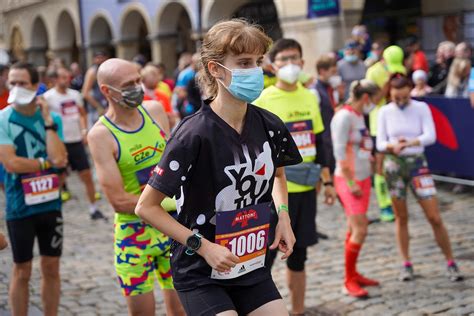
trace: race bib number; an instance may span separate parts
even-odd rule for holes
[[[413,181],[414,190],[416,191],[417,196],[421,198],[425,198],[433,196],[436,194],[436,190],[434,180],[430,173],[428,168],[420,168],[416,173],[416,174],[412,181]]]
[[[54,200],[59,199],[59,180],[58,175],[49,171],[40,172],[24,175],[22,176],[21,180],[24,194],[25,204],[29,206],[49,202]]]
[[[61,102],[62,115],[66,117],[78,117],[79,115],[79,109],[75,101],[71,100],[70,101],[66,101],[62,103]]]
[[[311,120],[305,120],[307,121],[302,121],[287,123],[287,127],[291,134],[297,146],[301,156],[304,158],[307,157],[316,157],[316,139],[313,128],[313,124]]]
[[[369,134],[368,130],[366,129],[361,129],[360,132],[362,137],[359,145],[360,149],[359,153],[359,157],[364,158],[370,158],[372,154],[373,146],[373,141]]]
[[[264,203],[232,211],[216,212],[216,230],[215,243],[219,244],[228,248],[232,253],[240,258],[240,262],[228,272],[221,273],[213,269],[211,274],[211,278],[216,279],[231,279],[239,277],[257,269],[264,267],[268,239],[270,212],[270,203]]]

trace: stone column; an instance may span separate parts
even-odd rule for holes
[[[159,35],[152,36],[151,39],[152,59],[155,63],[159,62],[163,62],[166,66],[168,75],[171,75],[173,71],[177,65],[177,56],[178,52],[176,51],[177,39],[177,34],[157,34]]]
[[[66,66],[71,64],[72,60],[72,51],[71,47],[63,47],[65,48],[60,48],[52,49],[52,51],[55,57],[60,58],[63,60],[64,60]]]
[[[304,70],[309,73],[315,73],[315,61],[320,55],[342,47],[344,42],[342,33],[342,24],[339,17],[335,16],[336,17],[327,17],[315,19],[306,19],[298,21],[281,23],[281,27],[285,38],[292,38],[296,40],[302,45],[303,51],[303,57],[305,61]]]
[[[120,58],[128,60],[132,60],[134,56],[138,55],[138,40],[136,39],[128,39],[126,40],[121,40],[117,42],[116,47],[116,55],[119,59]]]
[[[27,57],[28,62],[29,62],[36,66],[47,66],[47,60],[46,56],[47,48],[45,47],[32,47],[25,50]]]

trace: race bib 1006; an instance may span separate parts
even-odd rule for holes
[[[232,211],[216,212],[216,230],[215,243],[219,244],[226,247],[234,254],[240,258],[240,262],[232,269],[228,272],[221,273],[213,269],[211,274],[211,278],[216,279],[233,279],[260,268],[264,267],[268,238],[270,214],[270,203],[264,203]]]
[[[305,121],[300,121],[288,123],[286,125],[292,136],[297,146],[301,156],[304,158],[307,157],[316,157],[316,139],[313,128],[313,124],[311,120],[307,120]]]
[[[58,175],[49,171],[43,171],[35,173],[23,175],[21,179],[24,194],[25,204],[30,206],[48,202],[55,200],[59,198],[59,180]]]

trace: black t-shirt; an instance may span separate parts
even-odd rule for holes
[[[156,169],[149,181],[149,185],[170,197],[175,196],[177,201],[178,221],[188,228],[203,235],[207,240],[215,241],[215,219],[216,211],[234,210],[249,206],[272,201],[271,195],[276,168],[299,163],[303,160],[285,124],[276,115],[253,105],[248,105],[243,129],[240,135],[215,113],[207,103],[203,103],[201,109],[196,113],[184,119],[174,132]],[[252,285],[270,276],[270,268],[259,269],[231,280],[216,280],[210,278],[211,268],[203,258],[196,254],[190,256],[185,253],[186,247],[174,241],[171,248],[171,262],[175,287],[179,290],[186,290],[210,283],[225,285]]]

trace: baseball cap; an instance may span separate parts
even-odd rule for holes
[[[383,58],[387,66],[389,72],[392,73],[399,73],[406,74],[406,69],[403,65],[403,61],[404,55],[403,51],[399,46],[393,45],[386,48],[383,53]]]

